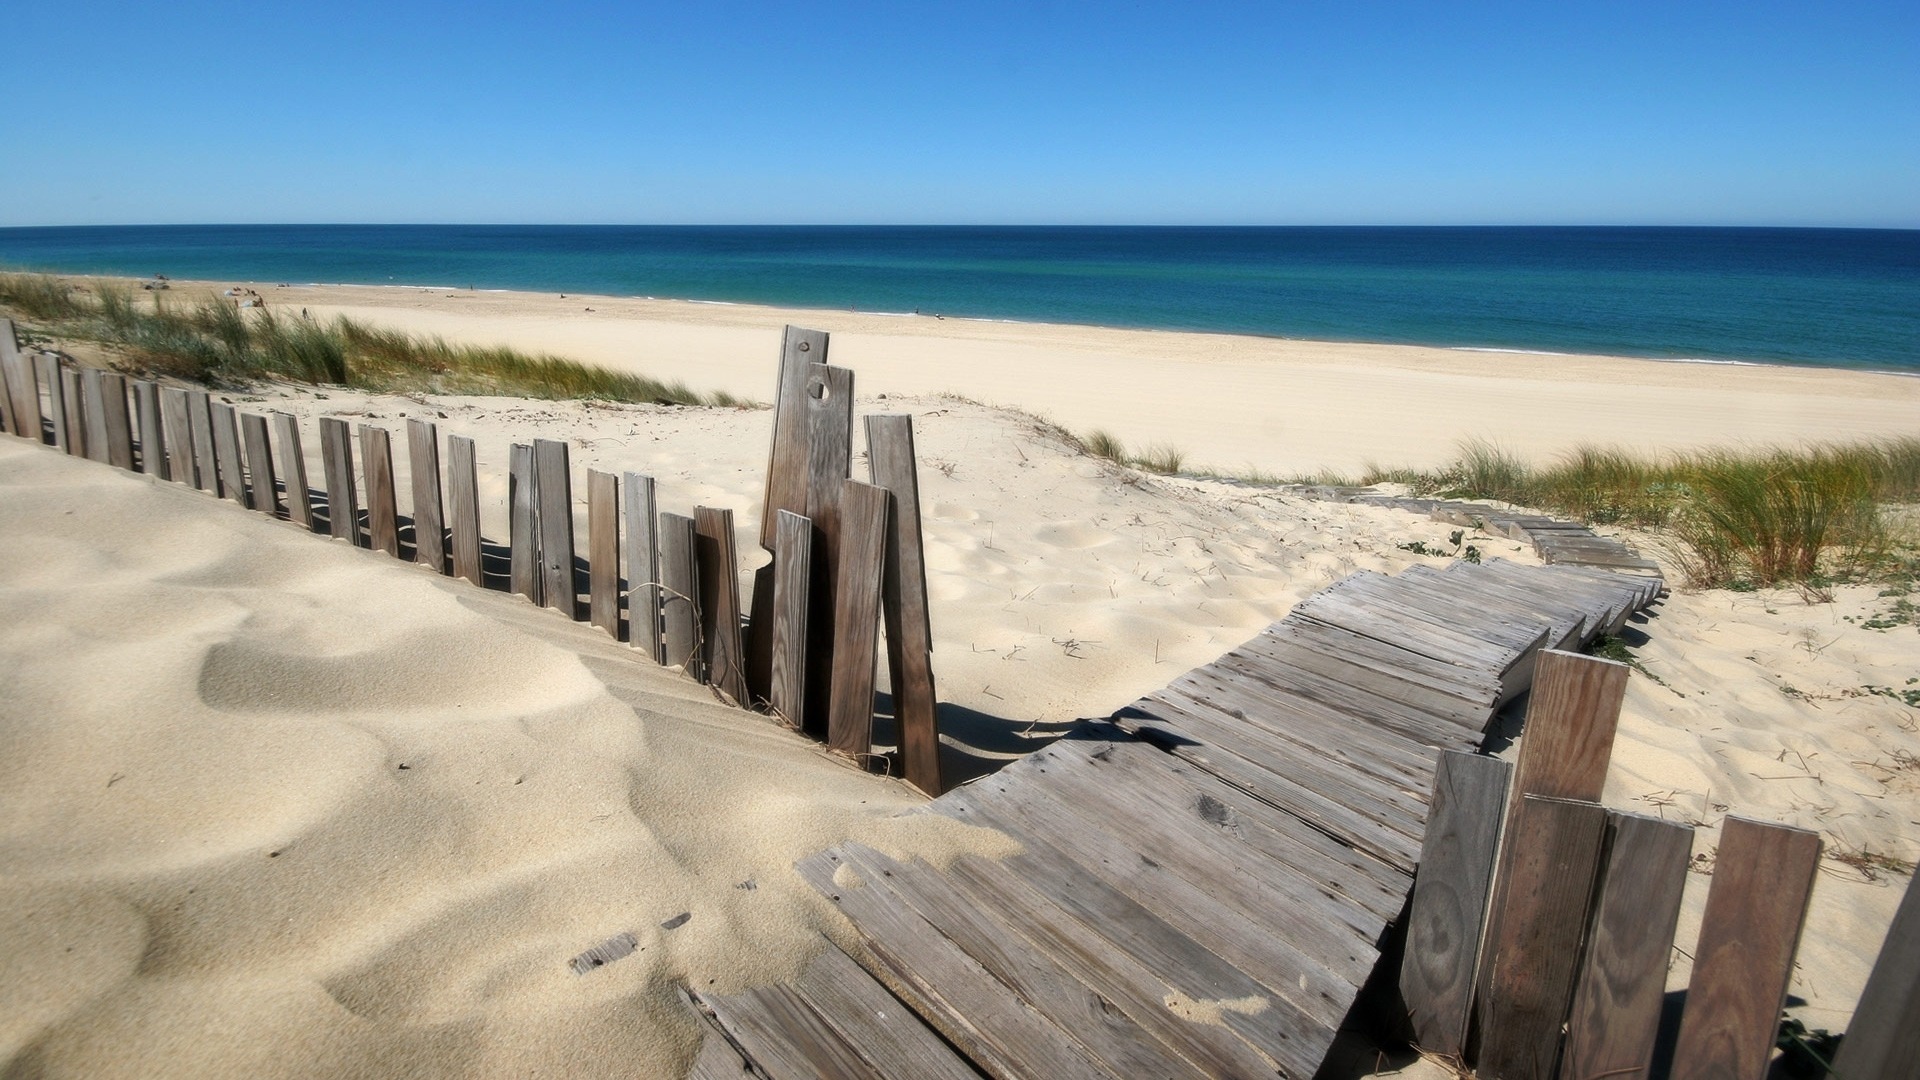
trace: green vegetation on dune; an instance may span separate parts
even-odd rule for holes
[[[112,346],[136,367],[215,384],[275,378],[385,392],[423,392],[744,407],[752,404],[723,392],[699,393],[682,384],[608,370],[551,355],[531,355],[507,348],[461,345],[374,327],[342,317],[324,322],[263,308],[245,309],[213,295],[197,303],[169,302],[167,293],[155,292],[150,306],[123,285],[98,285],[89,295],[48,274],[0,274],[0,305],[44,334]]]

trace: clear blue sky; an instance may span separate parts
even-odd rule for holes
[[[0,225],[178,222],[989,223],[1657,223],[1920,226],[1920,2],[1649,2],[1112,4],[1020,3],[439,3],[7,2],[5,90],[0,90]]]

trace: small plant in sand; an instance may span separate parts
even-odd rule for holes
[[[1180,472],[1185,462],[1185,452],[1167,443],[1154,443],[1138,453],[1132,451],[1119,439],[1103,429],[1096,429],[1083,436],[1071,440],[1087,453],[1122,466],[1163,475],[1172,475]]]

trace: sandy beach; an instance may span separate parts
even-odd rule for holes
[[[851,930],[790,871],[793,861],[844,837],[923,857],[999,850],[1000,835],[893,819],[921,798],[897,780],[860,771],[561,616],[297,531],[184,488],[38,449],[0,437],[0,773],[0,1058],[10,1076],[677,1076],[698,1037],[675,986],[747,987],[792,976],[822,941]],[[973,776],[1214,659],[1345,574],[1445,562],[1402,546],[1450,547],[1452,527],[1398,512],[1211,480],[1147,476],[1077,453],[1020,412],[1186,451],[1189,466],[1290,475],[1385,464],[1438,465],[1474,435],[1537,458],[1586,442],[1646,450],[1920,434],[1920,379],[1855,372],[1491,353],[578,296],[254,283],[272,308],[351,317],[459,342],[513,345],[766,400],[785,322],[831,331],[833,362],[855,369],[859,412],[910,412],[917,436],[948,767]],[[1676,592],[1631,634],[1637,656],[1605,800],[1613,807],[1700,823],[1679,941],[1697,932],[1719,823],[1728,813],[1818,829],[1828,845],[1791,992],[1810,1027],[1844,1028],[1895,907],[1920,844],[1920,713],[1900,698],[1920,674],[1914,624],[1875,625],[1897,602],[1866,585],[1815,593],[1690,591]],[[755,543],[770,411],[389,395],[268,384],[221,395],[247,408],[402,427],[413,416],[477,440],[483,531],[504,536],[507,446],[536,436],[569,442],[575,467],[652,473],[662,509],[732,508],[747,573],[766,559]],[[567,959],[621,932],[638,937],[636,954],[583,977]],[[1517,542],[1470,536],[1487,556],[1538,561]],[[230,283],[174,283],[177,301]],[[1685,988],[1689,960],[1676,954],[1669,987]],[[1650,537],[1627,538],[1667,562]]]

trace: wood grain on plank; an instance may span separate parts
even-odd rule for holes
[[[773,712],[794,728],[804,728],[807,631],[813,532],[811,524],[804,516],[781,510],[775,537],[770,623],[766,628],[772,649],[769,700]]]
[[[884,488],[846,479],[840,505],[840,561],[834,595],[837,606],[832,661],[832,684],[827,742],[829,747],[864,763],[872,749],[875,671],[886,532],[892,498]]]
[[[80,371],[63,364],[60,374],[63,389],[62,396],[64,424],[67,434],[66,451],[72,456],[89,457],[87,441],[88,437],[87,416],[84,380]]]
[[[1400,974],[1400,987],[1417,1047],[1432,1053],[1464,1057],[1480,940],[1512,771],[1510,763],[1486,756],[1450,751],[1440,756],[1410,909],[1407,941]]]
[[[439,442],[436,424],[416,418],[408,418],[408,441],[416,563],[429,567],[436,573],[445,573],[447,565],[446,538],[441,488]]]
[[[840,502],[851,463],[853,372],[817,363],[808,365],[805,405],[808,433],[806,505],[800,512],[812,522],[814,533],[811,567],[813,581],[809,607],[808,669],[805,690],[807,697],[805,712],[808,733],[825,739],[833,697],[835,628],[840,544]]]
[[[84,405],[83,414],[86,434],[85,453],[90,460],[105,462],[109,460],[109,447],[106,426],[106,395],[103,370],[93,367],[79,369],[82,398]]]
[[[141,472],[160,479],[170,479],[170,469],[158,387],[149,380],[136,380],[132,383],[138,423],[138,457]]]
[[[220,496],[245,506],[246,497],[245,470],[238,428],[237,411],[228,403],[212,400],[210,408],[219,492]]]
[[[1511,813],[1507,829],[1509,886],[1502,895],[1507,908],[1489,930],[1497,935],[1486,952],[1485,994],[1479,1006],[1481,1036],[1478,1072],[1491,1080],[1551,1080],[1557,1065],[1606,824],[1606,811],[1597,804],[1527,795]]]
[[[1904,898],[1890,926],[1847,1029],[1833,1069],[1836,1077],[1884,1080],[1920,1078],[1920,891],[1910,878]]]
[[[661,600],[658,573],[658,516],[654,477],[626,471],[622,480],[626,529],[629,641],[632,647],[648,654],[658,663],[666,663],[660,622]]]
[[[905,415],[875,415],[867,417],[866,426],[872,482],[890,492],[892,507],[886,531],[882,599],[892,699],[903,774],[908,782],[935,797],[943,791],[932,658],[933,650],[912,417]]]
[[[240,416],[248,466],[248,507],[271,516],[278,516],[280,509],[268,422],[265,416],[248,413]]]
[[[37,444],[44,439],[39,387],[41,366],[37,355],[11,350],[0,370],[4,371],[5,389],[0,398],[8,404],[7,431]],[[11,344],[11,332],[0,328],[0,343]]]
[[[20,373],[22,354],[18,347],[11,321],[0,317],[0,425],[9,433],[28,438],[23,415],[16,415],[26,398],[23,378]],[[37,440],[37,430],[31,434]]]
[[[1821,850],[1818,833],[1728,816],[1724,821],[1670,1073],[1671,1080],[1761,1080],[1767,1072]]]
[[[360,544],[358,499],[354,469],[351,430],[346,420],[332,417],[322,417],[319,422],[327,498],[328,531],[331,537],[346,540],[355,547]]]
[[[1690,861],[1693,828],[1684,824],[1617,812],[1609,815],[1607,851],[1596,896],[1586,954],[1575,990],[1560,1075],[1568,1080],[1646,1077],[1655,1047],[1673,940]]]
[[[659,550],[665,664],[679,666],[694,678],[704,681],[704,649],[699,638],[700,616],[698,608],[699,576],[697,567],[695,522],[691,517],[664,512],[660,515]]]
[[[619,482],[616,475],[589,469],[587,475],[589,587],[589,624],[602,628],[618,640],[620,633]]]
[[[220,494],[210,395],[204,391],[190,389],[187,393],[190,436],[195,466],[196,487],[216,496]]]
[[[1514,800],[1525,794],[1597,802],[1603,791],[1622,702],[1631,668],[1624,664],[1591,656],[1548,650],[1539,654],[1520,742]]]
[[[829,334],[789,325],[785,328],[777,372],[772,437],[761,521],[760,545],[771,552],[776,542],[776,514],[783,510],[805,515],[808,501],[809,447],[810,422],[806,406],[811,365],[828,363]]]
[[[482,537],[479,515],[477,477],[477,457],[473,439],[461,436],[450,436],[448,442],[448,512],[452,537],[452,574],[477,586],[484,585],[482,559]]]
[[[289,520],[310,532],[314,529],[314,517],[299,419],[291,414],[281,412],[274,414],[275,433],[277,437],[279,460],[284,479]]]
[[[558,440],[536,439],[533,445],[534,470],[536,475],[535,492],[538,501],[539,557],[545,606],[558,610],[570,618],[576,617],[578,596],[574,562],[575,556],[574,527],[568,445]]]
[[[116,467],[131,471],[136,469],[133,439],[133,431],[126,376],[108,371],[100,376],[104,410],[104,424],[107,443],[106,461]]]
[[[696,506],[695,514],[701,638],[705,646],[705,681],[737,704],[746,704],[745,659],[741,636],[736,544],[731,510]]]
[[[780,984],[746,990],[736,994],[701,998],[730,1035],[767,1074],[776,1077],[843,1077],[847,1080],[887,1080],[794,991]]]
[[[533,450],[529,444],[514,444],[510,450],[509,468],[510,546],[510,590],[525,597],[536,605],[544,606],[539,550],[541,537],[539,525],[539,504]]]
[[[851,1045],[888,1077],[912,1076],[917,1080],[979,1080],[979,1073],[953,1051],[904,1004],[831,941],[793,984],[793,989]]]
[[[369,547],[397,558],[399,554],[397,503],[389,433],[385,428],[362,423],[358,429],[361,442],[369,528]]]
[[[66,383],[59,357],[54,353],[42,352],[35,357],[35,364],[41,381],[45,384],[48,398],[47,418],[53,429],[53,445],[63,452],[71,453],[68,420],[69,413],[66,403]]]
[[[167,387],[160,390],[164,445],[167,454],[170,480],[192,487],[199,486],[193,450],[192,428],[189,416],[189,397],[184,389]]]

